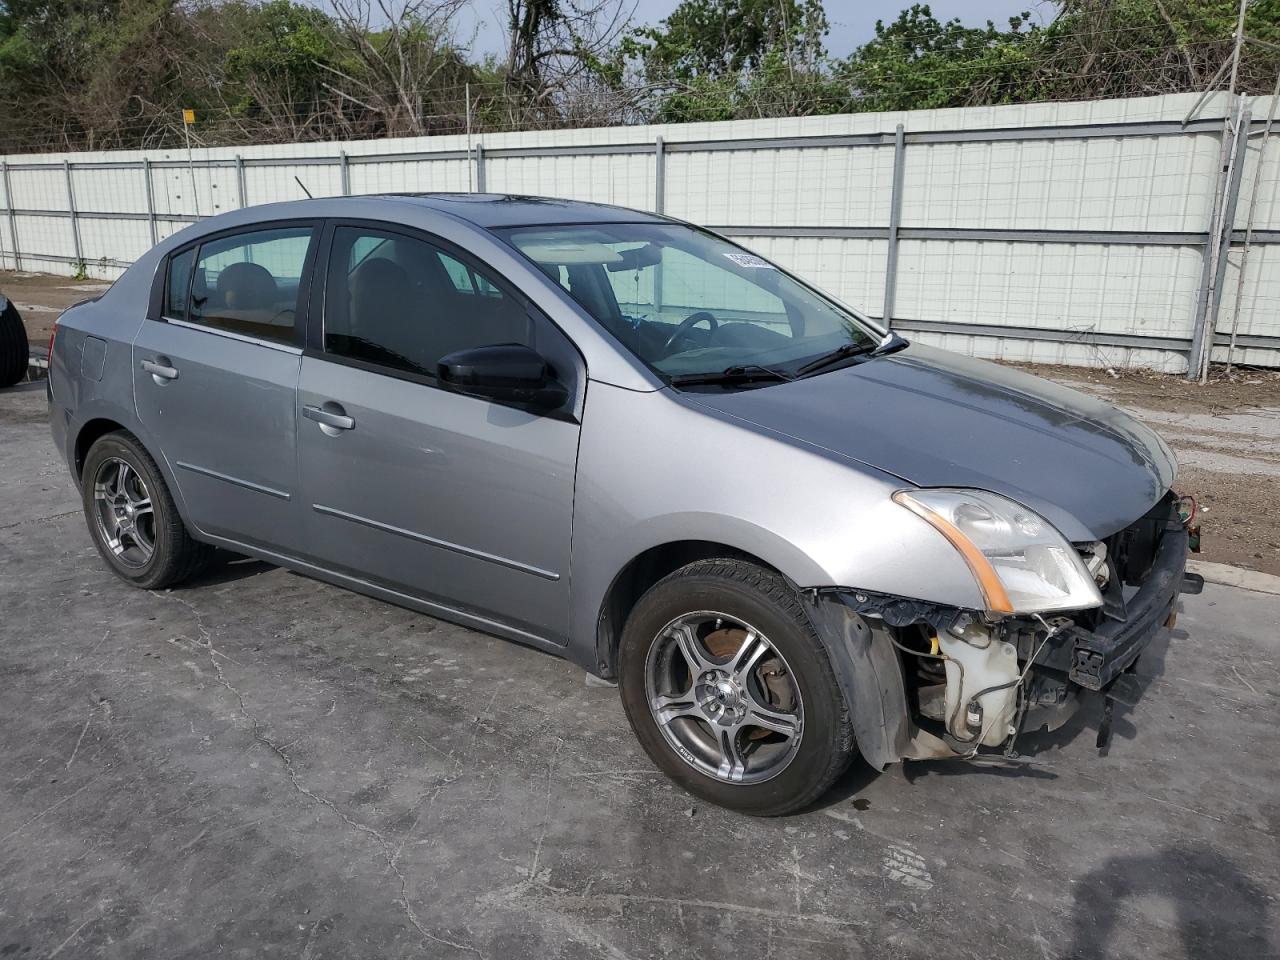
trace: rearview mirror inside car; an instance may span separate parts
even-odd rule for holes
[[[662,247],[655,243],[648,243],[640,247],[620,251],[617,261],[605,263],[606,269],[610,272],[634,271],[657,265],[662,261]]]

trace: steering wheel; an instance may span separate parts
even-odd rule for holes
[[[705,320],[709,323],[711,334],[715,332],[718,327],[718,320],[708,311],[698,311],[691,314],[684,319],[666,341],[663,348],[664,354],[669,352],[677,340],[681,339],[696,324]]]

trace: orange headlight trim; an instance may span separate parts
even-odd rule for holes
[[[961,555],[973,574],[983,595],[986,608],[989,612],[1001,614],[1013,614],[1014,609],[1006,591],[991,563],[964,533],[948,520],[915,498],[907,491],[898,491],[891,497],[894,501],[919,516],[940,532]]]

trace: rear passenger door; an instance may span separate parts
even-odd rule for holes
[[[313,311],[308,346],[301,363],[298,455],[302,489],[309,512],[310,550],[322,565],[441,606],[536,638],[561,643],[566,630],[572,501],[579,428],[572,411],[586,384],[582,360],[565,336],[518,293],[466,254],[432,238],[385,225],[335,224],[326,240],[323,318]],[[437,362],[459,349],[505,343],[526,344],[542,354],[574,397],[563,411],[537,412],[449,391],[437,383]]]
[[[134,341],[135,401],[139,418],[156,442],[173,475],[192,522],[206,534],[285,553],[301,549],[302,529],[297,517],[296,394],[311,270],[319,232],[317,223],[307,222],[273,225],[216,235],[175,251],[168,259],[150,313]]]

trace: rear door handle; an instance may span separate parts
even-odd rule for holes
[[[330,401],[323,406],[305,405],[303,409],[304,416],[320,424],[322,428],[327,427],[336,430],[350,430],[354,428],[355,422],[353,418],[346,415],[341,405]]]
[[[167,358],[160,358],[156,360],[142,360],[140,369],[150,374],[157,382],[177,380],[179,374],[178,370],[167,363]]]

